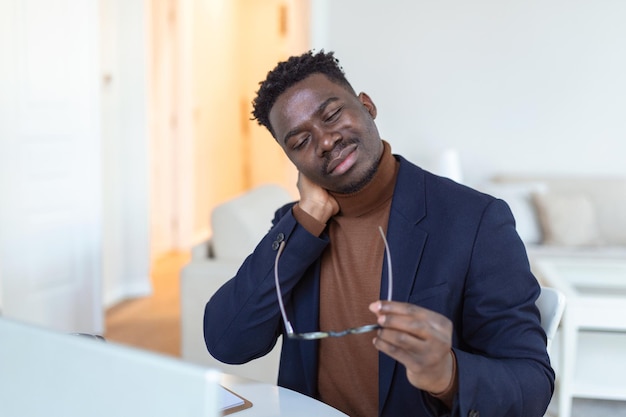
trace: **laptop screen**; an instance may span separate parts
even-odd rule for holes
[[[0,416],[40,417],[45,416],[84,417],[140,416],[159,417],[216,417],[221,414],[218,395],[220,372],[185,362],[173,358],[91,338],[60,333],[10,320],[0,317]]]

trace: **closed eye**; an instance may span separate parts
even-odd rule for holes
[[[292,149],[297,150],[298,150],[304,147],[304,146],[308,141],[310,137],[311,136],[307,135],[297,140],[292,147]]]
[[[342,107],[339,107],[328,116],[325,120],[325,122],[332,122],[338,119],[342,111]]]

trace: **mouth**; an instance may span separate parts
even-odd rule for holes
[[[331,160],[327,166],[326,171],[329,174],[341,175],[349,170],[353,166],[356,161],[356,154],[357,144],[353,143],[340,150],[338,154],[334,155]]]

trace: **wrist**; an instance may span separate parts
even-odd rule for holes
[[[299,204],[295,204],[292,209],[292,212],[297,222],[303,227],[310,233],[315,236],[319,237],[326,227],[326,223],[320,222],[316,219],[311,216],[301,208]]]
[[[297,204],[302,210],[319,222],[326,224],[332,215],[333,215],[333,211],[331,206],[327,204],[319,204],[313,203],[306,201],[301,201]]]
[[[455,394],[458,388],[457,366],[456,361],[456,357],[451,349],[449,355],[450,367],[449,378],[445,388],[441,390],[434,391],[429,391],[430,395],[441,400],[445,403],[450,403]]]

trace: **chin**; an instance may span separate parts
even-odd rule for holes
[[[339,188],[336,192],[343,194],[350,194],[355,193],[359,191],[365,187],[372,179],[377,169],[372,170],[374,171],[368,171],[366,175],[359,179],[346,184],[344,184],[338,187]]]

